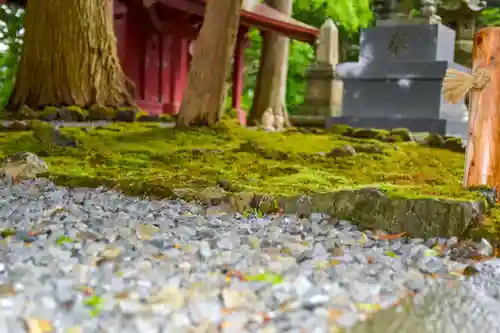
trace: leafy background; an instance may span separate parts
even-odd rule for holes
[[[12,5],[1,5],[0,8],[0,88],[0,106],[4,106],[7,102],[9,96],[12,90],[18,63],[22,48],[23,26],[23,21],[24,15],[23,10],[16,6]]]
[[[340,61],[356,61],[359,53],[358,43],[360,29],[373,24],[373,16],[370,8],[372,0],[294,0],[293,11],[293,17],[310,25],[319,27],[330,17],[339,27],[341,50]],[[5,105],[12,90],[18,63],[22,48],[23,26],[23,10],[13,5],[0,5],[0,107]],[[304,73],[314,59],[314,50],[312,46],[302,42],[290,41],[289,66],[286,102],[290,112],[300,106],[304,99],[305,83]],[[249,34],[250,44],[245,53],[245,86],[243,100],[243,107],[248,110],[251,104],[256,82],[256,78],[259,66],[261,39],[258,30],[252,29]],[[480,20],[481,25],[500,26],[500,8],[491,8],[483,11]],[[227,98],[227,107],[231,102],[230,98]]]

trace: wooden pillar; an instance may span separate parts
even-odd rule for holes
[[[113,4],[114,6],[114,20],[115,32],[117,40],[117,47],[118,55],[123,68],[126,57],[127,53],[127,34],[128,8],[121,2],[114,0]]]
[[[491,27],[480,30],[475,36],[474,41],[472,59],[472,74],[463,73],[452,69],[448,70],[443,85],[443,94],[448,101],[455,103],[462,99],[465,93],[469,93],[469,127],[463,184],[465,187],[476,186],[488,186],[500,188],[500,106],[499,102],[500,90],[500,28]]]
[[[177,33],[172,34],[171,49],[171,66],[170,64],[171,72],[171,107],[169,113],[174,114],[178,113],[182,100],[187,79],[189,64],[189,39]]]
[[[120,57],[120,62],[125,73],[135,85],[135,96],[138,100],[142,100],[144,97],[144,83],[142,79],[144,68],[144,62],[145,58],[147,33],[144,28],[145,24],[145,18],[134,8],[129,8],[124,24],[121,28],[122,30],[118,33],[121,52]]]
[[[244,53],[247,43],[247,37],[248,27],[240,26],[236,42],[234,54],[233,68],[232,79],[233,86],[232,87],[232,108],[237,110],[239,120],[241,125],[246,126],[246,112],[242,108],[242,97],[244,85]]]
[[[161,52],[160,59],[160,88],[161,94],[162,112],[167,114],[171,112],[171,104],[172,100],[171,91],[171,34],[165,34],[161,36],[160,43],[160,48]]]
[[[466,155],[464,181],[464,186],[483,185],[495,186],[500,190],[500,106],[499,102],[500,92],[500,28],[493,27],[480,30],[475,36],[473,50],[473,75],[479,69],[486,69],[490,74],[490,80],[480,89],[472,89],[470,99],[469,128],[469,136]]]

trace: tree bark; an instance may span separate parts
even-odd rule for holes
[[[224,90],[230,62],[234,49],[239,23],[240,13],[243,0],[207,0],[204,19],[195,47],[187,84],[177,120],[177,126],[182,127],[205,125],[214,125],[219,119],[220,110],[224,97]]]
[[[15,111],[26,105],[34,109],[38,109],[48,106],[59,106],[77,105],[83,107],[94,105],[113,107],[133,105],[132,86],[119,64],[113,18],[113,0],[35,0],[27,2],[25,13],[25,29],[23,49],[14,88],[7,107],[8,110]]]
[[[500,95],[500,28],[492,27],[480,30],[475,37],[473,51],[473,73],[479,69],[487,69],[490,74],[489,81],[480,89],[471,89],[469,104],[469,135],[466,154],[464,177],[464,187],[485,185],[494,186],[500,190],[500,107],[499,103]]]
[[[286,108],[286,86],[288,66],[289,38],[283,36],[273,32],[262,32],[263,39],[260,62],[260,66],[257,78],[257,82],[251,108],[249,113],[248,124],[254,126],[260,123],[266,110],[271,109],[274,117],[283,117],[287,126],[289,126],[288,115]],[[293,1],[289,0],[264,0],[268,5],[290,16],[292,12]]]

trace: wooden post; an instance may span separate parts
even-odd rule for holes
[[[240,26],[237,37],[234,56],[232,79],[233,86],[232,89],[232,108],[237,110],[239,120],[241,125],[244,126],[246,125],[246,115],[245,111],[241,108],[244,80],[244,52],[246,45],[246,35],[248,30],[245,26]]]
[[[172,77],[171,82],[171,107],[170,114],[178,114],[182,100],[187,79],[189,64],[188,55],[189,57],[189,40],[185,38],[182,34],[175,33],[172,35],[171,52],[171,59],[170,57],[171,65],[171,73]]]
[[[469,95],[469,133],[465,161],[465,166],[463,183],[465,187],[485,185],[500,188],[500,90],[500,28],[492,27],[482,29],[475,34],[472,59],[472,75],[449,70],[444,82],[444,95],[450,102],[457,102],[467,91]]]

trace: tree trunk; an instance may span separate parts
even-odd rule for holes
[[[177,126],[184,127],[202,125],[214,125],[219,119],[219,111],[224,98],[224,90],[230,62],[234,49],[239,23],[239,18],[243,0],[208,0],[206,5],[204,21],[194,48],[194,53],[189,73],[189,77],[177,120]]]
[[[113,19],[113,0],[54,0],[48,1],[36,0],[27,2],[25,14],[25,31],[23,48],[14,89],[7,106],[8,110],[15,111],[26,105],[34,109],[39,109],[49,105],[58,107],[72,105],[86,107],[93,105],[116,107],[133,105],[132,86],[122,70],[118,58]]]
[[[248,124],[254,126],[260,123],[266,110],[270,109],[274,117],[283,117],[287,126],[289,126],[288,115],[286,108],[286,87],[288,64],[289,38],[283,36],[273,32],[262,32],[263,39],[259,70],[257,78],[257,82],[251,108],[249,113]],[[268,5],[288,15],[291,15],[293,2],[290,0],[264,0]]]

